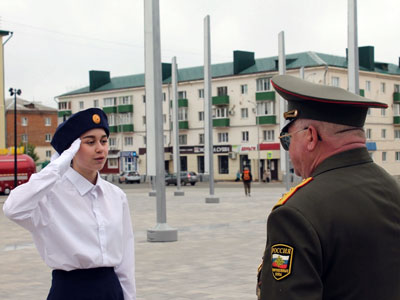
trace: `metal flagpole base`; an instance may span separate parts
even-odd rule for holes
[[[157,191],[153,191],[153,190],[149,192],[149,196],[151,197],[155,197],[157,195],[156,192]]]
[[[220,202],[218,197],[216,197],[211,195],[207,197],[206,198],[205,202],[208,203],[218,203]]]
[[[154,228],[150,229],[147,230],[147,241],[150,242],[174,242],[178,240],[178,234],[177,229],[170,227],[168,224],[164,223],[158,223]]]
[[[180,190],[176,190],[174,193],[174,196],[184,196],[184,191]]]

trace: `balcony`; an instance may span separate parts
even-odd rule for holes
[[[118,109],[118,113],[124,113],[133,112],[133,105],[131,104],[127,104],[129,105],[119,105],[117,111]]]
[[[267,91],[265,92],[256,92],[256,101],[262,101],[271,100],[275,100],[275,91]]]
[[[394,116],[393,124],[396,125],[400,125],[400,116]]]
[[[230,119],[228,118],[219,118],[217,119],[213,119],[213,127],[229,127],[230,125]]]
[[[67,116],[68,116],[72,115],[72,111],[70,110],[65,110],[61,111],[58,111],[58,117],[64,118],[62,117]]]
[[[217,105],[215,106],[222,105],[229,105],[229,95],[224,95],[222,96],[216,96],[212,97],[212,105]]]
[[[118,132],[132,132],[134,131],[134,127],[133,124],[122,124],[124,125],[119,125],[118,128]]]
[[[189,121],[179,121],[179,129],[189,129],[188,122]]]
[[[118,131],[118,126],[109,126],[109,129],[110,133],[117,133]]]
[[[183,107],[188,107],[188,99],[178,99],[178,108]]]
[[[400,93],[398,92],[394,92],[393,95],[393,101],[396,102],[400,102]]]
[[[270,115],[266,116],[257,116],[257,122],[259,125],[272,124],[276,124],[276,116],[274,115]]]
[[[117,113],[117,106],[109,106],[107,107],[103,107],[103,111],[107,114],[108,113]]]

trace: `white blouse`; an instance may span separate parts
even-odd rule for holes
[[[119,188],[102,179],[98,173],[96,185],[91,183],[69,166],[70,158],[62,156],[47,166],[40,172],[31,176],[29,182],[19,186],[13,190],[4,204],[3,209],[6,216],[31,232],[35,244],[42,258],[50,268],[68,271],[76,269],[83,269],[101,267],[114,267],[122,287],[125,300],[136,300],[135,273],[134,240],[128,204],[125,193]]]

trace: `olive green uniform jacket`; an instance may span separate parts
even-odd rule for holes
[[[359,148],[337,154],[323,161],[317,168],[309,181],[295,191],[284,204],[275,207],[268,218],[267,227],[267,241],[261,274],[261,300],[293,300],[298,299],[317,300],[356,300],[400,300],[400,187],[393,177],[373,162],[365,148]]]

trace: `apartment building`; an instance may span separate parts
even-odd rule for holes
[[[271,85],[270,78],[278,73],[278,57],[256,59],[253,52],[234,51],[233,62],[212,65],[213,140],[214,144],[214,172],[216,180],[233,180],[237,171],[242,170],[244,166],[250,166],[255,178],[267,168],[271,169],[272,180],[282,180],[279,135],[280,110],[279,105],[280,99]],[[120,171],[137,170],[142,174],[146,174],[146,126],[144,74],[111,78],[109,72],[99,71],[89,71],[90,86],[59,96],[59,123],[74,112],[91,107],[100,107],[107,113],[110,125],[110,151],[108,161],[102,173],[116,173]],[[375,161],[393,175],[400,175],[400,66],[394,64],[374,62],[374,47],[368,46],[359,48],[360,60],[360,95],[387,103],[390,107],[385,110],[370,109],[365,126],[368,150]],[[204,95],[203,66],[178,69],[178,107],[180,155],[181,169],[200,173],[204,173]],[[300,69],[303,68],[304,79],[316,83],[347,88],[347,58],[343,57],[313,52],[304,52],[286,56],[287,75],[300,76]],[[173,172],[173,157],[171,64],[162,64],[163,94],[162,99],[156,99],[163,102],[165,161],[165,171]],[[258,160],[260,165],[260,173],[258,169]]]
[[[31,102],[17,97],[17,145],[24,144],[30,144],[35,146],[35,151],[40,159],[35,163],[39,163],[50,160],[51,156],[55,151],[50,143],[58,124],[57,109],[46,106],[36,102]],[[6,108],[6,141],[7,147],[14,147],[14,98],[10,98],[5,100]]]

